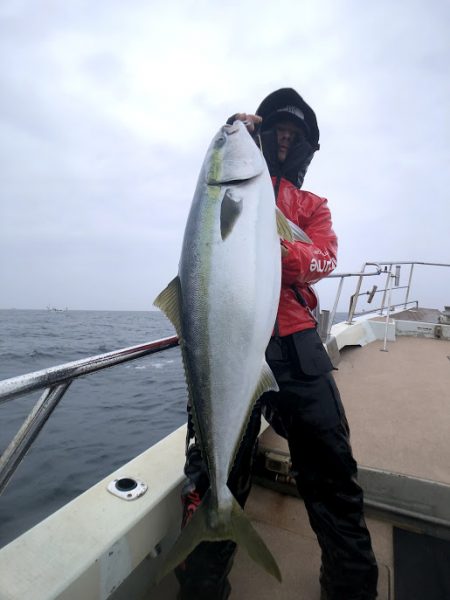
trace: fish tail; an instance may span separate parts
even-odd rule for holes
[[[282,578],[279,568],[272,554],[261,537],[254,528],[250,521],[237,501],[233,498],[231,526],[232,534],[230,538],[245,549],[251,558],[259,565],[271,575],[281,582]]]
[[[182,563],[197,546],[204,541],[218,541],[231,540],[244,548],[252,559],[270,574],[281,582],[281,574],[278,566],[272,554],[260,536],[256,531],[236,500],[232,497],[231,519],[227,520],[227,524],[214,527],[210,526],[209,517],[213,508],[209,489],[201,504],[181,532],[173,547],[169,551],[156,578],[158,582]]]

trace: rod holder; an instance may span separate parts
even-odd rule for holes
[[[377,290],[377,285],[374,285],[371,291],[369,292],[368,293],[368,297],[367,302],[370,304],[372,301]]]

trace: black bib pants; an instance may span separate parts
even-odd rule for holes
[[[338,390],[330,372],[333,367],[315,329],[311,329],[281,338],[272,338],[266,353],[268,363],[275,375],[281,391],[265,393],[256,405],[228,482],[229,488],[243,507],[251,488],[251,469],[256,450],[262,410],[277,432],[287,438],[291,455],[293,474],[307,510],[311,526],[317,536],[322,552],[322,563],[320,580],[324,598],[328,600],[370,600],[376,597],[378,571],[363,513],[363,493],[355,478],[357,469],[350,445],[348,424]],[[201,543],[175,572],[181,586],[179,599],[183,600],[226,599],[230,593],[228,575],[232,566],[236,545],[230,541]],[[194,443],[188,451],[185,472],[188,478],[183,497],[186,512],[193,492],[200,499],[209,487],[208,477],[198,448]],[[308,558],[299,556],[300,562]]]

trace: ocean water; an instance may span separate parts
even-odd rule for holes
[[[186,390],[179,348],[174,348],[74,380],[0,497],[0,546],[4,545],[162,438],[185,422]],[[141,312],[0,310],[0,380],[94,355],[174,335],[173,327],[160,312]],[[0,405],[0,451],[4,450],[39,397],[41,391]]]
[[[167,435],[185,422],[186,389],[179,348],[174,348],[74,380],[0,497],[0,548],[13,539]],[[8,310],[0,310],[0,380],[118,349],[174,335],[170,322],[159,312]],[[41,394],[37,392],[0,405],[0,453],[6,448]],[[336,321],[345,316],[337,314]]]

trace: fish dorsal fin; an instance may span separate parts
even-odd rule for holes
[[[157,297],[153,302],[154,306],[161,309],[173,325],[179,338],[181,337],[181,289],[179,276],[176,276],[168,285]]]
[[[242,198],[236,197],[234,193],[231,190],[227,189],[224,195],[221,206],[220,221],[221,234],[222,240],[225,240],[231,232],[236,222],[242,211],[243,205]]]
[[[262,367],[261,375],[255,390],[253,398],[253,402],[255,403],[263,393],[270,391],[280,391],[274,375],[272,371],[265,360]]]
[[[184,371],[188,394],[188,406],[192,407],[192,413],[194,424],[194,429],[198,431],[197,421],[195,413],[192,395],[192,387],[186,362],[185,345],[181,329],[181,310],[182,306],[181,285],[179,277],[177,275],[159,295],[158,295],[153,304],[162,310],[167,317],[172,323],[175,329],[179,339],[179,343],[181,350]]]
[[[294,241],[299,241],[310,244],[313,242],[306,233],[297,225],[290,220],[282,213],[278,207],[276,208],[277,222],[277,228],[280,238],[284,239],[291,242]]]

